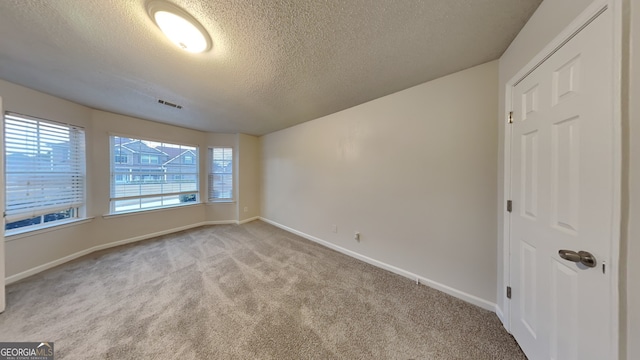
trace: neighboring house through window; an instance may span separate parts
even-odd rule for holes
[[[80,217],[85,205],[85,134],[82,128],[75,126],[8,112],[4,120],[4,135],[6,214],[5,228],[8,235],[25,230],[31,230],[67,222],[72,219]]]
[[[120,155],[116,154],[115,156],[115,160],[113,160],[117,163],[126,164],[128,161],[128,157],[125,155]]]
[[[215,147],[209,149],[209,158],[210,172],[208,178],[209,201],[233,201],[233,149],[228,147]]]
[[[110,136],[111,148],[111,213],[127,212],[183,205],[198,202],[199,179],[198,156],[198,151],[197,147],[187,145],[166,143],[118,136]],[[188,157],[192,158],[190,162],[184,161]]]
[[[141,154],[140,157],[140,163],[143,164],[159,164],[160,160],[158,155]]]

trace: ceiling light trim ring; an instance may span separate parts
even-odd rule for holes
[[[203,53],[212,49],[212,40],[208,32],[191,14],[174,4],[161,0],[152,0],[148,2],[146,7],[147,13],[150,18],[156,26],[171,42],[176,44],[176,46],[181,46],[172,40],[171,40],[158,23],[155,14],[159,12],[167,12],[182,18],[198,30],[202,35],[206,43],[205,49],[198,51],[193,51],[183,48],[183,50],[194,53]]]

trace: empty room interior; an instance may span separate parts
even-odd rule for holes
[[[226,0],[0,0],[0,106],[4,155],[0,161],[5,230],[0,245],[0,358],[31,347],[45,358],[167,359],[640,359],[640,172],[640,2],[633,0],[230,1]]]

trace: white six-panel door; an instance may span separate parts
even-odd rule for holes
[[[530,360],[543,359],[571,360],[576,359],[608,359],[612,348],[611,337],[611,280],[609,264],[612,235],[614,161],[613,84],[613,42],[611,10],[606,10],[515,86],[512,93],[513,121],[511,125],[511,197],[513,204],[510,239],[511,331]],[[596,258],[596,267],[590,267],[559,257],[559,250],[587,251]]]

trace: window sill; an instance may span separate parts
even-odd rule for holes
[[[58,230],[64,228],[78,225],[90,222],[95,218],[93,217],[73,219],[66,221],[58,221],[54,223],[48,225],[44,225],[33,229],[18,229],[5,231],[5,241],[8,242],[27,237],[35,236],[44,233]]]
[[[184,205],[171,206],[160,208],[156,208],[140,210],[122,212],[107,214],[101,216],[106,219],[113,218],[124,217],[134,215],[139,215],[157,212],[179,209],[196,206],[200,206],[204,203],[196,203],[192,204]]]

